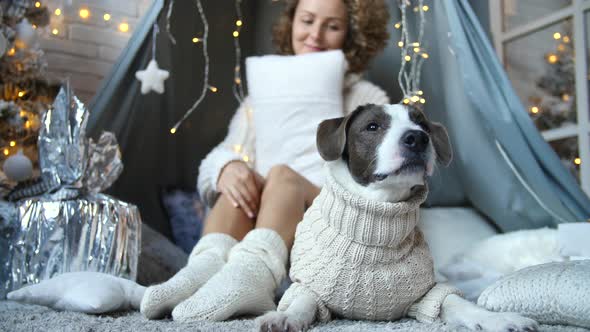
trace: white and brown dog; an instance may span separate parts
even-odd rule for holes
[[[358,108],[348,116],[323,121],[318,128],[317,144],[320,154],[328,163],[328,176],[322,190],[298,226],[294,246],[292,250],[290,275],[293,283],[282,298],[277,311],[268,313],[257,319],[257,328],[263,331],[298,331],[307,329],[315,320],[326,321],[333,316],[352,319],[395,320],[408,316],[424,321],[439,319],[448,324],[464,326],[474,330],[499,331],[536,331],[537,322],[513,313],[492,313],[461,298],[451,286],[435,283],[432,257],[417,224],[419,206],[427,195],[426,176],[432,175],[436,162],[447,166],[453,156],[447,132],[441,124],[430,122],[420,109],[402,105],[386,105],[380,106],[369,104]]]

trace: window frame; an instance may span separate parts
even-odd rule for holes
[[[572,18],[573,23],[573,42],[575,53],[576,72],[575,76],[576,90],[577,124],[543,131],[541,133],[545,140],[549,142],[566,138],[577,137],[579,156],[582,161],[580,168],[580,185],[587,195],[590,195],[590,132],[588,78],[587,80],[588,65],[586,61],[588,54],[588,43],[585,31],[585,15],[587,11],[590,15],[590,0],[572,0],[572,4],[564,8],[521,25],[504,31],[503,26],[503,15],[502,0],[489,0],[490,23],[495,50],[500,61],[504,64],[504,45],[513,40],[525,37],[546,27]]]

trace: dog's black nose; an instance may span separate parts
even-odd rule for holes
[[[416,152],[424,152],[428,146],[429,140],[429,136],[424,132],[420,130],[409,130],[404,133],[401,139],[401,144],[411,151]]]

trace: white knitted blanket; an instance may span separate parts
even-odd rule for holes
[[[291,302],[303,291],[317,298],[319,310],[317,316],[320,321],[328,321],[333,313],[343,318],[378,320],[396,320],[408,315],[423,321],[433,321],[438,317],[440,306],[446,295],[459,292],[449,286],[435,285],[432,256],[420,230],[416,226],[419,219],[419,207],[427,195],[427,187],[420,189],[406,202],[388,203],[369,201],[349,192],[336,181],[331,174],[327,174],[326,183],[298,226],[294,246],[292,250],[290,274],[293,283],[281,300],[278,310],[286,310]]]

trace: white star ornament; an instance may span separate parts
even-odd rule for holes
[[[152,59],[145,70],[137,71],[136,73],[136,77],[141,83],[141,93],[146,94],[153,90],[161,95],[164,91],[164,82],[169,76],[169,72],[165,70],[161,70],[158,65],[155,59]]]

